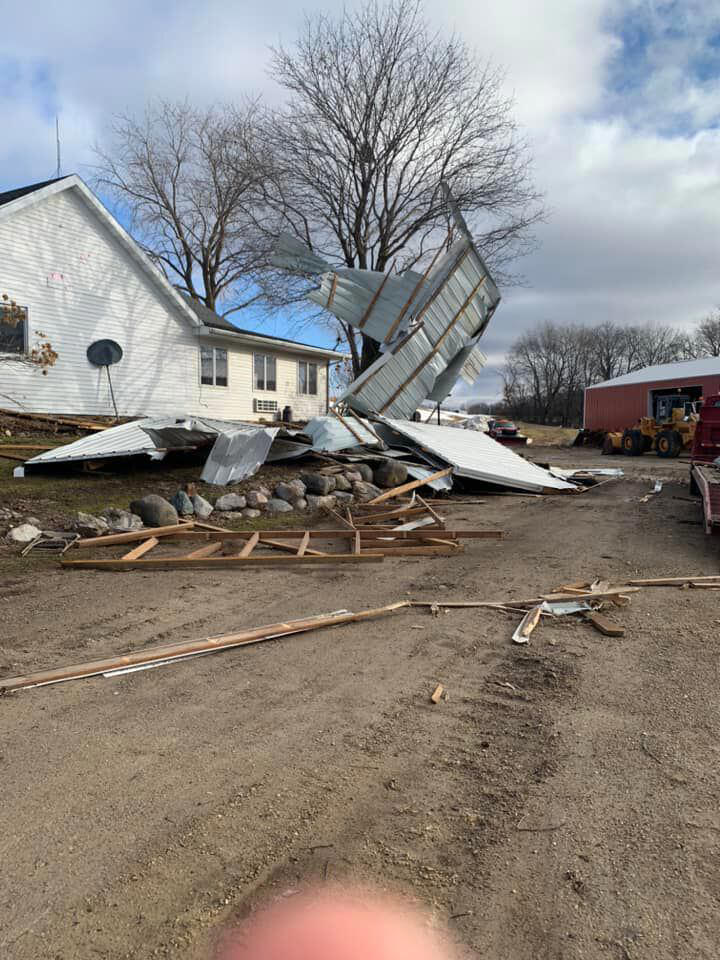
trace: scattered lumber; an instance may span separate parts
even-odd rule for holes
[[[382,607],[355,612],[343,611],[291,621],[271,624],[238,633],[192,641],[171,643],[147,648],[122,655],[33,673],[26,675],[0,680],[0,694],[17,690],[103,674],[138,666],[164,663],[197,655],[224,650],[321,628],[382,617],[409,605],[405,600]]]
[[[334,554],[293,556],[259,556],[255,557],[225,556],[206,556],[202,558],[170,557],[127,560],[121,559],[93,559],[73,560],[61,559],[61,565],[69,569],[127,570],[138,569],[215,569],[243,567],[286,566],[310,566],[320,563],[330,563],[335,564],[380,562],[385,558],[379,553],[365,552],[361,554]]]
[[[386,491],[368,502],[370,506],[382,503],[388,500],[425,485],[432,481],[447,476],[452,473],[452,466],[431,474],[427,477],[412,481]]]
[[[597,611],[589,611],[584,614],[584,619],[593,625],[594,628],[604,635],[614,637],[621,637],[625,635],[625,627],[614,623]]]
[[[650,579],[635,579],[625,581],[631,586],[639,587],[654,586],[660,586],[679,585],[717,581],[720,585],[720,574],[714,575],[693,575],[682,577],[670,577]]]

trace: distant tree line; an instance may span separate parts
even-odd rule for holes
[[[587,386],[617,377],[648,366],[703,357],[720,356],[720,308],[706,317],[690,332],[663,325],[622,326],[609,320],[595,327],[547,321],[521,335],[510,348],[502,371],[504,399],[490,411],[500,412],[515,419],[538,423],[578,426],[582,423],[584,391]]]

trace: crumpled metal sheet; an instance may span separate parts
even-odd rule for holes
[[[361,445],[366,445],[376,447],[380,445],[375,432],[365,424],[350,416],[345,418],[345,425],[339,418],[332,416],[320,416],[313,419],[304,427],[303,432],[313,440],[311,449],[320,452],[334,452]]]
[[[238,482],[255,474],[265,462],[269,451],[279,428],[269,427],[253,427],[249,425],[239,425],[231,429],[219,433],[202,471],[201,480],[208,483],[222,485]]]

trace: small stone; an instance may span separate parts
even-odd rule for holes
[[[324,496],[333,492],[335,488],[335,477],[323,474],[315,473],[310,474],[303,474],[301,480],[305,485],[307,493],[317,496]]]
[[[265,509],[268,514],[279,514],[293,511],[293,506],[285,500],[277,498],[270,498],[267,502]]]
[[[193,505],[190,497],[184,490],[179,489],[170,501],[180,516],[188,516],[194,513]]]
[[[223,515],[222,519],[223,523],[228,522],[239,522],[244,519],[244,515],[242,511],[226,511]]]
[[[407,482],[408,476],[408,471],[405,464],[389,459],[377,465],[373,475],[373,482],[378,486],[386,488],[392,488]]]
[[[368,482],[373,482],[373,470],[367,463],[358,463],[354,465],[354,471],[360,474],[363,481]]]
[[[369,482],[361,481],[353,484],[353,493],[356,499],[361,502],[366,502],[380,495],[382,491],[376,486]]]
[[[222,512],[229,511],[238,511],[244,509],[247,505],[246,497],[236,493],[228,493],[218,498],[215,503],[215,509]]]
[[[198,494],[193,496],[191,501],[194,512],[201,520],[205,519],[211,515],[213,511],[213,506],[209,501],[200,495]]]
[[[335,496],[331,495],[320,496],[316,495],[308,494],[306,498],[309,512],[318,512],[327,509],[335,509],[337,502]]]
[[[106,522],[111,533],[119,533],[136,531],[143,528],[143,523],[139,516],[134,514],[129,511],[118,508],[108,508],[99,515]]]
[[[251,508],[247,508],[242,511],[243,518],[248,519],[255,519],[261,516],[261,511],[256,509]]]
[[[258,490],[252,490],[246,495],[247,506],[254,509],[264,508],[268,500],[270,498]]]
[[[339,491],[346,492],[351,491],[352,487],[352,483],[346,477],[341,474],[335,476],[335,491]]]
[[[303,497],[301,497],[291,503],[294,510],[302,512],[308,509],[308,505],[307,500]]]
[[[109,532],[109,524],[102,518],[82,512],[78,512],[76,519],[73,525],[73,530],[85,538],[89,538],[103,535]]]
[[[281,482],[276,485],[274,493],[275,497],[286,501],[290,503],[297,499],[305,496],[306,490],[305,484],[301,480],[297,479],[289,482]]]
[[[167,499],[155,494],[151,494],[130,503],[130,511],[140,517],[146,526],[151,527],[174,525],[178,523],[178,515],[173,505]]]
[[[31,542],[41,535],[41,531],[37,526],[28,523],[24,523],[9,530],[6,536],[9,541],[21,544],[26,544]]]

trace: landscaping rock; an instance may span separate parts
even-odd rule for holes
[[[100,517],[106,522],[111,533],[121,533],[139,530],[143,528],[143,523],[140,517],[128,511],[117,508],[108,508],[101,513]]]
[[[268,514],[279,514],[293,511],[293,507],[286,500],[278,498],[270,498],[267,503],[265,509]]]
[[[192,497],[191,502],[196,516],[202,520],[207,518],[213,513],[213,507],[211,503],[200,495],[197,494]]]
[[[174,525],[178,523],[178,515],[174,506],[164,498],[155,494],[151,494],[130,503],[130,511],[140,517],[145,525],[150,527]]]
[[[356,499],[360,502],[366,502],[378,496],[382,493],[381,489],[369,482],[361,481],[353,484],[353,493]]]
[[[257,490],[250,490],[246,497],[247,506],[255,510],[262,508],[267,504],[269,497]]]
[[[335,479],[335,491],[340,491],[347,492],[351,491],[352,487],[352,482],[348,480],[345,476],[341,475],[337,475],[334,479]]]
[[[344,475],[345,477],[351,485],[356,482],[360,482],[363,481],[363,477],[359,472],[352,470],[347,470]]]
[[[9,541],[20,544],[26,544],[36,539],[41,534],[41,530],[36,525],[25,523],[10,529],[6,536]]]
[[[296,500],[292,502],[292,506],[295,511],[303,512],[308,509],[308,505],[307,500],[303,497],[301,497]]]
[[[260,493],[268,499],[270,499],[272,495],[271,492],[267,486],[262,484],[255,489]]]
[[[363,481],[366,482],[373,482],[373,471],[371,466],[365,463],[358,463],[354,465],[354,471],[360,474]]]
[[[278,498],[291,503],[296,500],[305,496],[306,490],[305,484],[301,480],[297,479],[289,482],[279,482],[275,488],[274,495]]]
[[[194,509],[191,498],[185,491],[181,489],[176,492],[171,501],[177,512],[181,516],[188,516],[194,514]]]
[[[81,537],[88,538],[100,536],[110,532],[109,525],[104,518],[92,515],[82,512],[78,512],[77,517],[73,525],[73,530],[81,535]]]
[[[251,508],[247,508],[242,511],[243,518],[248,519],[255,519],[261,516],[261,511],[256,509]]]
[[[337,501],[334,495],[327,495],[321,496],[308,494],[306,498],[309,512],[318,512],[327,509],[336,509]]]
[[[352,503],[354,499],[352,492],[340,491],[336,490],[333,495],[336,498],[337,502],[343,506],[346,506]]]
[[[302,474],[301,479],[305,485],[307,493],[317,496],[324,496],[333,492],[336,484],[335,477],[323,474],[315,473],[310,474]]]
[[[41,521],[37,518],[33,516],[24,516],[23,519],[23,523],[33,525],[37,527],[41,527]]]
[[[222,523],[231,522],[241,522],[244,518],[244,513],[241,511],[228,511],[223,514],[222,519]]]
[[[215,509],[222,512],[229,511],[238,511],[244,509],[247,505],[246,497],[236,493],[229,493],[217,498],[215,505]]]
[[[407,482],[408,476],[407,467],[403,464],[393,460],[386,460],[378,465],[373,474],[373,482],[378,486],[386,488],[390,488],[395,487]]]
[[[20,519],[22,515],[17,512],[7,508],[2,508],[0,511],[0,520],[7,520]]]

